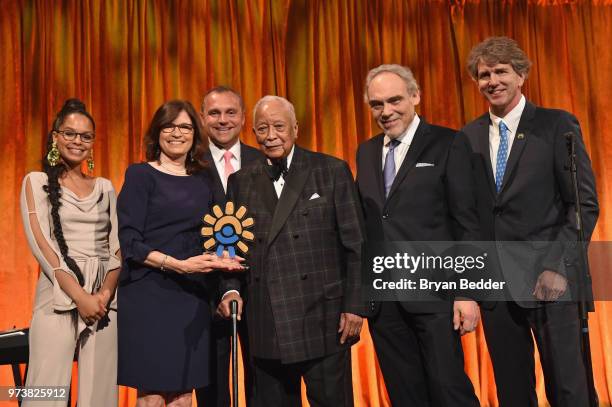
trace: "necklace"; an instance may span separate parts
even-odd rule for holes
[[[161,161],[160,162],[160,166],[162,167],[171,173],[177,175],[187,175],[187,172],[185,168],[181,169],[183,170],[178,171],[165,165],[165,163]]]

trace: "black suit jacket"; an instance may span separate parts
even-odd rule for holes
[[[360,297],[360,258],[363,239],[361,212],[351,172],[345,162],[327,155],[312,152],[296,147],[283,190],[277,203],[273,184],[265,170],[265,163],[259,162],[232,175],[229,180],[228,195],[237,205],[245,205],[255,222],[253,229],[256,238],[248,253],[248,261],[251,267],[246,276],[246,315],[248,323],[251,354],[256,357],[269,357],[274,336],[282,363],[297,362],[321,357],[339,351],[348,345],[339,345],[338,325],[341,311],[363,315],[367,309]],[[235,279],[225,280],[224,290],[238,288]]]
[[[572,282],[576,277],[574,272],[577,259],[577,249],[572,243],[577,241],[575,213],[575,201],[569,169],[569,158],[565,134],[572,133],[576,136],[576,155],[579,190],[582,206],[584,237],[589,240],[597,220],[599,211],[594,179],[590,160],[585,149],[578,120],[566,111],[538,107],[527,101],[508,158],[500,193],[496,193],[489,149],[489,130],[490,118],[488,112],[467,125],[461,130],[471,153],[482,241],[522,241],[526,244],[511,244],[508,248],[498,247],[497,252],[499,270],[510,283],[510,294],[521,306],[534,307],[539,303],[524,300],[530,297],[539,274],[544,270],[552,270],[567,275]]]
[[[213,197],[213,204],[225,205],[226,201],[226,196],[221,179],[221,176],[218,172],[211,153],[207,151],[204,156],[204,161],[208,163],[208,166],[205,170],[210,183],[212,187]],[[257,149],[241,142],[240,143],[241,168],[249,166],[258,161],[264,160],[264,155]],[[219,290],[220,275],[216,273],[210,278],[211,302],[211,307],[214,314],[218,302],[222,294]]]
[[[361,144],[357,152],[357,184],[364,213],[366,228],[366,236],[369,241],[439,241],[472,240],[478,235],[478,224],[474,200],[469,188],[471,172],[469,164],[469,153],[464,143],[455,143],[455,130],[429,124],[421,119],[410,147],[397,173],[387,198],[385,198],[382,165],[382,158],[384,135],[380,134]],[[451,308],[448,301],[425,302],[415,301],[405,302],[401,305],[410,312],[449,312]],[[426,163],[435,165],[417,167],[417,163]],[[372,311],[375,315],[378,310],[376,303]]]
[[[213,196],[213,203],[224,205],[226,201],[226,196],[221,179],[221,176],[218,172],[211,153],[207,151],[204,156],[204,161],[208,163],[209,167],[207,169],[212,186]],[[240,143],[241,168],[248,166],[259,160],[264,160],[264,155],[257,149],[241,142]]]

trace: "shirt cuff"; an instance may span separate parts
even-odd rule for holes
[[[222,295],[221,300],[223,300],[227,295],[231,293],[235,293],[239,295],[240,297],[240,295],[239,291],[235,290],[232,289],[227,291]]]

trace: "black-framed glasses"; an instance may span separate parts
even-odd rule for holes
[[[80,133],[73,130],[56,130],[57,133],[61,134],[63,138],[67,141],[74,141],[78,135],[82,143],[90,143],[94,141],[95,137],[95,133],[89,132]]]
[[[181,134],[191,134],[195,131],[194,130],[193,126],[189,124],[177,124],[179,125],[169,124],[171,125],[164,126],[161,130],[162,133],[169,134],[174,132],[175,128],[179,128],[178,129]]]

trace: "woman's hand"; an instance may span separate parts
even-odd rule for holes
[[[95,295],[84,293],[75,300],[77,307],[78,312],[80,316],[86,324],[90,325],[97,321],[105,316],[107,311],[106,306],[102,304],[101,299],[98,295],[94,294]]]
[[[239,263],[245,259],[238,256],[231,258],[228,256],[219,257],[211,253],[203,253],[205,254],[191,257],[185,260],[178,260],[176,269],[173,267],[177,272],[186,274],[193,273],[208,273],[215,270],[230,271],[243,271],[244,267]]]
[[[96,293],[92,295],[97,298],[101,306],[107,307],[109,304],[111,297],[110,290],[104,288],[99,291]]]

